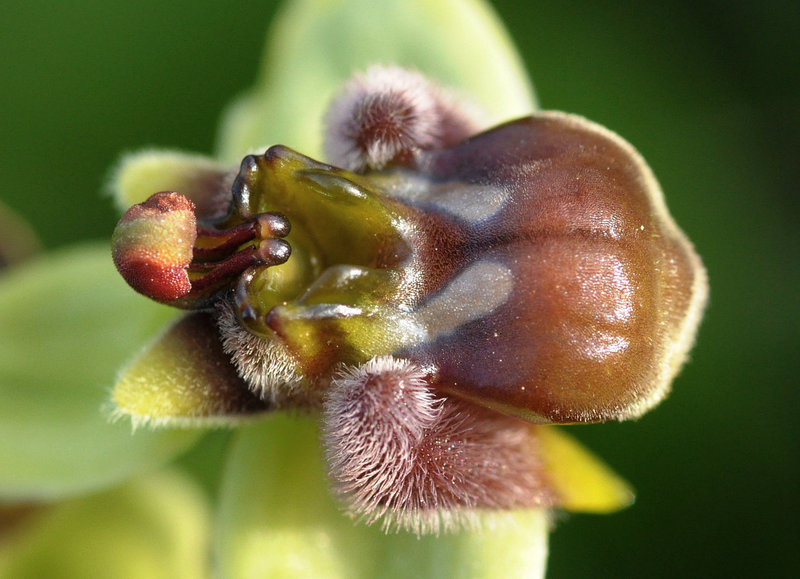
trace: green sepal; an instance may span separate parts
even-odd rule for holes
[[[124,211],[133,205],[143,202],[154,193],[162,191],[178,191],[190,198],[198,206],[200,215],[207,206],[213,204],[215,195],[229,187],[229,176],[233,167],[229,167],[202,155],[178,151],[153,149],[123,155],[111,172],[108,181],[107,188],[119,210]]]
[[[256,86],[233,103],[224,116],[218,141],[218,157],[234,163],[249,151],[272,144],[283,144],[320,159],[323,115],[330,100],[352,74],[372,64],[391,64],[412,68],[474,100],[477,108],[485,110],[487,127],[512,118],[529,114],[535,107],[534,95],[521,60],[497,17],[485,3],[477,0],[385,0],[378,2],[371,0],[328,1],[324,0],[300,0],[289,3],[273,21]]]
[[[53,499],[101,488],[171,459],[197,437],[191,432],[140,432],[132,436],[130,424],[112,424],[103,409],[118,367],[171,317],[171,311],[132,292],[113,268],[107,246],[87,245],[51,253],[18,267],[0,279],[0,441],[0,498],[19,500]]]
[[[543,577],[547,548],[548,519],[545,511],[535,510],[478,514],[482,530],[421,537],[408,533],[386,534],[378,527],[369,527],[346,518],[333,498],[323,465],[315,421],[277,414],[263,423],[242,429],[236,434],[225,472],[215,546],[221,576],[232,578],[260,576],[281,577],[307,576],[330,578],[411,577],[481,577],[486,578],[518,576],[522,569],[527,577]]]
[[[32,512],[5,535],[0,543],[0,575],[6,579],[57,577],[61,579],[81,579],[97,577],[117,577],[129,579],[200,579],[211,576],[207,556],[211,519],[205,496],[193,481],[175,471],[167,471],[134,480],[112,490],[67,501]]]

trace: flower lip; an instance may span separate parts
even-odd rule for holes
[[[275,213],[263,213],[245,217],[245,221],[227,228],[198,226],[194,203],[181,193],[166,191],[154,194],[144,202],[133,206],[123,215],[112,237],[112,253],[115,264],[120,273],[133,289],[157,301],[188,309],[207,308],[217,294],[248,269],[255,266],[272,266],[285,263],[291,255],[291,246],[283,238],[290,232],[290,223],[283,215]]]

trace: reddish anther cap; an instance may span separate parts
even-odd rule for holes
[[[187,295],[193,289],[187,270],[193,258],[193,249],[197,236],[197,226],[193,203],[179,192],[161,192],[155,194],[142,203],[131,207],[122,217],[112,237],[112,256],[117,269],[129,285],[138,292],[160,302],[170,303]]]

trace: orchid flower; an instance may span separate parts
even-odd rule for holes
[[[27,568],[39,553],[53,551],[79,569],[117,568],[150,577],[161,558],[164,576],[203,576],[213,571],[220,576],[543,576],[554,511],[606,513],[631,504],[631,488],[556,425],[636,418],[664,399],[691,346],[705,304],[706,280],[701,262],[668,213],[656,180],[634,148],[612,132],[574,115],[538,111],[532,89],[502,25],[482,2],[470,0],[382,2],[291,1],[274,23],[257,84],[225,111],[215,156],[156,150],[124,155],[114,172],[110,187],[123,214],[112,240],[113,266],[107,248],[85,247],[62,251],[10,270],[0,279],[0,435],[16,443],[0,450],[0,497],[26,505],[11,548],[0,547],[0,571]],[[71,531],[109,519],[106,559],[76,561],[55,547]],[[191,456],[217,471],[221,481],[213,508],[187,476],[166,465],[195,444]],[[157,526],[169,541],[137,546],[130,538]],[[223,427],[231,438],[200,435]],[[138,550],[118,561],[110,553]]]

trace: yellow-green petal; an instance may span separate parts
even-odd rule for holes
[[[162,191],[179,191],[191,199],[198,206],[199,214],[208,213],[207,205],[214,202],[214,195],[221,190],[228,191],[232,177],[231,171],[236,167],[224,165],[205,156],[177,151],[155,149],[126,154],[120,160],[111,173],[107,187],[120,211],[125,211],[132,205],[143,202],[154,193]]]
[[[130,579],[201,579],[210,575],[207,557],[211,518],[205,496],[192,480],[176,472],[163,472],[132,481],[113,490],[66,501],[33,513],[3,537],[4,541],[0,545],[0,576],[6,579],[35,579],[49,577],[64,579],[115,577]]]
[[[315,421],[293,416],[277,415],[262,423],[240,430],[237,434],[225,471],[215,544],[215,551],[221,576],[228,578],[263,577],[367,578],[378,577],[449,577],[476,578],[543,577],[547,551],[547,517],[545,511],[535,510],[480,515],[483,530],[418,538],[411,533],[385,534],[377,527],[369,527],[346,518],[332,497],[321,457]]]
[[[117,415],[130,417],[134,424],[181,426],[203,426],[232,425],[267,410],[266,404],[250,392],[223,351],[215,322],[208,313],[193,313],[180,319],[144,349],[122,372],[114,388],[112,397]]]
[[[477,0],[298,0],[288,3],[271,28],[259,78],[255,87],[233,104],[224,117],[218,142],[219,157],[235,163],[249,150],[271,144],[283,144],[320,159],[323,114],[331,98],[354,72],[373,64],[392,64],[416,69],[442,84],[462,92],[487,113],[487,126],[532,112],[535,106],[533,92],[521,61],[500,21],[484,2]]]
[[[193,441],[196,434],[183,432],[142,432],[132,435],[130,424],[111,424],[103,409],[119,366],[171,317],[169,310],[133,293],[114,270],[106,244],[84,246],[56,252],[24,264],[0,278],[0,456],[0,498],[24,500],[60,497],[104,487],[169,459]]]
[[[560,499],[560,506],[569,511],[602,514],[610,513],[626,507],[633,503],[635,496],[630,486],[599,459],[561,429],[550,426],[537,428],[546,472]]]

